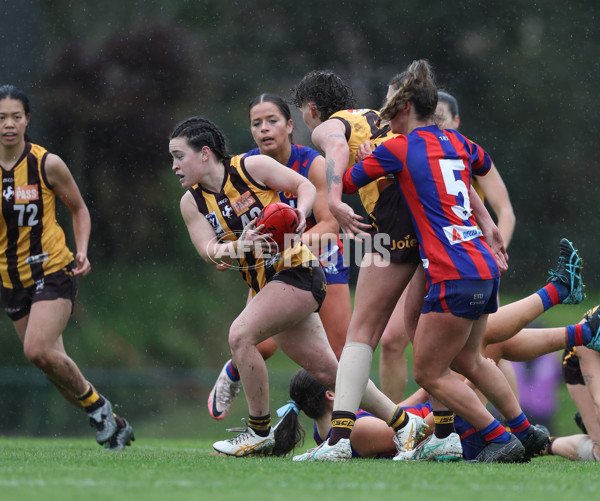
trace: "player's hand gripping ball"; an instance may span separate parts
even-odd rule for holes
[[[272,234],[272,239],[277,245],[280,251],[283,250],[294,241],[295,231],[298,227],[299,221],[297,214],[290,206],[282,202],[276,202],[268,205],[263,208],[258,216],[256,223],[257,227],[264,223],[265,228],[260,232],[265,234],[269,233]],[[285,238],[286,233],[289,236]]]

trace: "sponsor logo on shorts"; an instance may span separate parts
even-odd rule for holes
[[[35,282],[35,293],[38,294],[42,292],[45,286],[44,278],[43,278],[36,281]]]
[[[476,293],[478,294],[473,294],[473,300],[469,302],[470,306],[472,306],[485,304],[485,299],[484,294],[480,293]]]

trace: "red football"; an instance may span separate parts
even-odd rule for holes
[[[261,233],[271,233],[273,241],[277,244],[280,250],[285,249],[285,244],[289,245],[292,241],[294,234],[299,222],[296,212],[288,205],[282,202],[276,202],[268,205],[263,208],[258,216],[256,223],[257,227],[263,223],[265,226]],[[286,241],[285,236],[286,234],[290,235]]]

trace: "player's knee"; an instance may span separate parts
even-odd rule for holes
[[[233,354],[238,350],[247,348],[258,343],[253,343],[253,332],[249,329],[247,327],[244,322],[235,320],[231,325],[229,333],[229,344]]]
[[[418,385],[426,389],[431,388],[434,384],[436,379],[436,375],[427,364],[415,364],[413,368],[413,377]]]
[[[325,367],[314,367],[308,372],[314,379],[323,385],[331,389],[335,388],[336,376],[337,370],[333,367],[329,368]]]
[[[386,356],[402,356],[404,353],[409,341],[406,335],[401,331],[385,330],[380,341],[382,354],[385,353]]]
[[[24,353],[26,357],[30,362],[43,371],[47,369],[50,365],[50,360],[47,351],[40,344],[32,342],[24,342]]]

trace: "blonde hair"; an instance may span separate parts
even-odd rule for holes
[[[436,109],[438,99],[437,90],[432,69],[427,60],[417,60],[412,62],[406,70],[395,78],[398,83],[398,88],[388,100],[380,111],[381,118],[385,120],[391,120],[405,104],[407,101],[412,103],[419,119],[424,119],[433,115]]]

